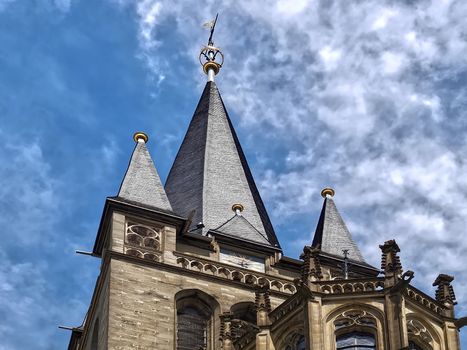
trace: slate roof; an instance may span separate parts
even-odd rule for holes
[[[157,172],[152,159],[146,146],[145,142],[139,141],[136,145],[131,158],[119,191],[118,197],[128,201],[168,211],[172,211],[172,209]]]
[[[216,231],[230,235],[235,236],[251,241],[266,244],[270,244],[267,238],[260,232],[246,219],[241,215],[235,215],[222,225],[214,230]]]
[[[165,190],[175,213],[187,217],[194,208],[196,211],[192,221],[194,225],[202,221],[205,226],[205,234],[208,229],[215,230],[232,218],[232,205],[238,203],[244,206],[243,217],[261,234],[256,236],[255,241],[259,243],[264,243],[264,236],[270,245],[279,247],[279,243],[257,188],[236,134],[215,83],[207,82],[186,134],[167,179]],[[241,233],[236,229],[231,228],[227,234],[235,236]]]
[[[365,261],[357,245],[352,238],[350,233],[337,209],[337,208],[332,198],[325,197],[322,209],[314,236],[312,245],[315,246],[320,245],[322,251],[339,257],[343,257],[343,249],[349,249],[349,259],[361,262],[365,262]]]

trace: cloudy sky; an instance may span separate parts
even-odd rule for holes
[[[227,60],[217,81],[286,254],[296,258],[304,244],[310,242],[322,203],[319,192],[325,185],[336,188],[335,201],[369,263],[379,266],[380,253],[378,245],[393,237],[400,243],[403,268],[415,270],[415,285],[434,296],[431,284],[439,272],[454,274],[459,316],[467,314],[467,28],[467,3],[461,0],[277,1],[236,1],[76,0],[0,0],[0,197],[0,221],[3,231],[0,247],[0,349],[65,349],[70,333],[56,329],[57,325],[78,326],[85,315],[98,271],[98,260],[74,254],[75,249],[91,250],[106,196],[116,195],[134,144],[131,138],[134,131],[145,130],[150,136],[149,147],[162,178],[166,177],[206,80],[196,59],[208,35],[200,26],[217,12],[221,13],[214,42],[223,49]],[[467,331],[463,330],[463,344],[467,347]]]

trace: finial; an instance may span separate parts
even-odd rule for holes
[[[232,209],[236,214],[240,216],[244,209],[244,206],[241,204],[237,203],[232,205]]]
[[[321,196],[324,198],[325,198],[329,195],[331,197],[333,197],[335,195],[335,191],[331,188],[329,187],[324,188],[321,192]]]
[[[343,249],[345,250],[342,250],[344,258],[344,266],[343,264],[344,270],[344,279],[346,279],[347,280],[349,276],[349,250],[347,249]]]
[[[213,40],[213,35],[218,17],[217,13],[215,19],[208,22],[202,26],[210,30],[210,34],[207,46],[202,48],[199,56],[199,60],[203,68],[203,70],[208,76],[208,81],[214,81],[214,78],[218,73],[224,61],[224,57],[220,49],[215,46]]]
[[[133,138],[136,143],[141,142],[147,143],[148,141],[148,135],[146,133],[142,132],[136,132],[133,136]]]

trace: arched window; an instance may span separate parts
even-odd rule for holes
[[[285,344],[285,350],[305,350],[305,338],[303,334],[297,333],[294,332],[288,336]]]
[[[337,317],[334,323],[336,332],[336,350],[365,350],[376,349],[376,319],[370,314],[363,310],[349,310],[342,313],[341,315]]]
[[[211,315],[194,306],[189,306],[177,311],[177,349],[182,350],[196,350],[207,349],[209,328],[209,323]]]
[[[424,350],[423,348],[414,342],[413,341],[409,341],[409,350]]]
[[[376,345],[375,336],[370,333],[361,332],[353,331],[355,332],[346,333],[336,337],[336,350],[342,350],[346,349],[351,350],[362,350],[371,349],[376,350]]]
[[[237,319],[245,321],[250,323],[256,325],[257,321],[257,318],[255,308],[255,304],[252,302],[241,302],[236,304],[231,307],[231,312],[234,319]]]
[[[214,341],[214,316],[215,310],[218,306],[214,299],[201,291],[191,290],[179,292],[176,297],[177,318],[176,323],[176,331],[177,350],[213,350]]]

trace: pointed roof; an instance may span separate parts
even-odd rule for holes
[[[128,201],[159,209],[166,211],[172,211],[172,209],[157,172],[152,159],[146,146],[147,136],[138,132],[135,136],[136,144],[125,175],[118,194],[118,197]]]
[[[254,242],[266,244],[270,244],[267,237],[266,237],[259,231],[246,219],[241,215],[236,214],[222,225],[214,230],[228,235],[234,236]]]
[[[236,134],[216,85],[213,81],[208,81],[205,87],[186,134],[167,179],[165,187],[166,193],[175,212],[180,215],[187,217],[192,210],[196,210],[193,220],[193,225],[202,222],[205,226],[205,230],[214,230],[227,223],[232,217],[232,206],[237,203],[241,204],[245,209],[242,214],[247,221],[260,235],[253,235],[256,242],[264,244],[265,239],[270,246],[279,247],[279,243],[257,188]],[[225,233],[238,237],[242,233],[232,229]]]
[[[333,200],[330,196],[325,196],[323,206],[313,240],[312,246],[320,245],[322,252],[331,254],[339,257],[343,257],[343,250],[347,249],[349,253],[349,259],[361,262],[365,262],[365,261],[357,245],[354,241]]]

